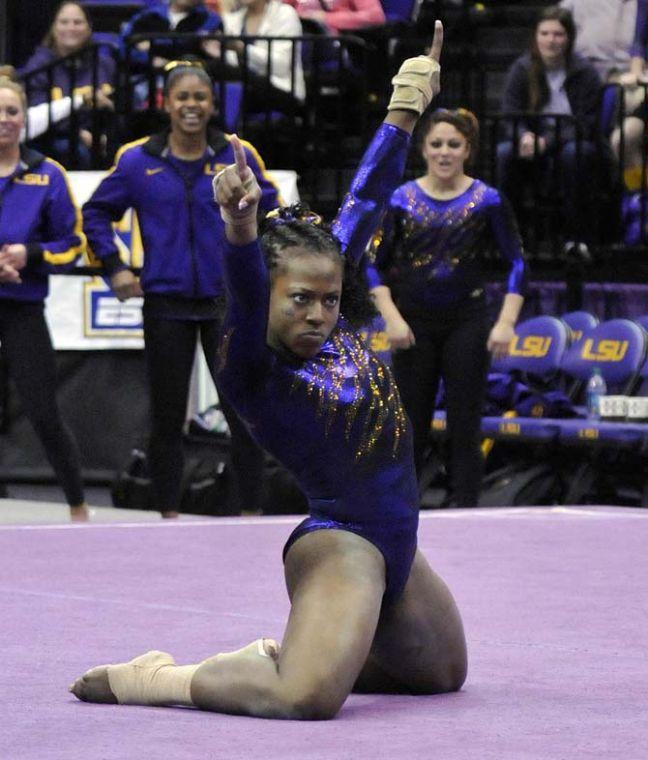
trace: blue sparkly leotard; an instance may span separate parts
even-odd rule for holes
[[[259,443],[295,475],[309,501],[310,515],[290,536],[283,555],[299,537],[316,529],[342,529],[354,532],[373,543],[383,554],[386,565],[386,601],[402,593],[414,557],[418,519],[418,498],[410,427],[389,368],[370,351],[342,317],[316,357],[306,360],[278,353],[266,345],[269,292],[269,277],[258,241],[245,246],[227,246],[224,252],[224,273],[229,303],[223,331],[219,372],[222,388]],[[346,255],[358,262],[379,221],[387,199],[402,176],[409,136],[397,127],[382,124],[368,149],[332,229]]]
[[[384,231],[384,239],[377,252],[376,266],[368,266],[368,278],[372,287],[379,285],[381,276],[396,290],[395,299],[412,312],[428,313],[430,309],[445,308],[463,303],[476,293],[484,291],[486,279],[484,261],[489,249],[496,248],[504,259],[511,263],[506,291],[520,294],[524,292],[526,272],[521,240],[511,208],[496,189],[475,179],[468,188],[456,198],[441,200],[430,197],[416,181],[407,182],[397,189],[390,198]],[[376,274],[376,267],[382,276]]]

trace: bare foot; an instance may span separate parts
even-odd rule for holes
[[[75,680],[68,690],[82,701],[100,703],[105,703],[116,704],[117,700],[110,688],[107,669],[106,665],[92,668],[79,678]]]
[[[72,522],[85,522],[89,520],[90,515],[88,506],[85,502],[81,504],[74,506],[70,506],[70,517]]]

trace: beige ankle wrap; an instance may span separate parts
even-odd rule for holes
[[[175,661],[170,654],[158,651],[150,651],[126,663],[107,666],[107,670],[109,685],[119,704],[156,705],[178,705],[193,706],[190,691],[191,681],[199,665],[176,666]]]
[[[153,650],[124,663],[107,666],[108,684],[119,704],[160,706],[167,705],[179,705],[190,706],[194,704],[191,698],[191,682],[198,668],[205,663],[226,661],[259,656],[277,660],[280,646],[274,639],[258,639],[241,649],[233,652],[221,653],[194,665],[177,666],[173,657],[169,653]]]
[[[440,67],[438,63],[427,56],[422,55],[405,60],[391,82],[394,88],[387,110],[407,110],[422,114],[430,103],[434,95],[438,90],[438,85],[433,88],[432,83],[434,77],[438,78],[440,74]]]

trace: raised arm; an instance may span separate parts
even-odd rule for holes
[[[359,263],[372,236],[379,225],[387,202],[401,180],[405,164],[410,136],[419,117],[440,89],[440,71],[439,62],[443,41],[443,28],[441,22],[437,21],[432,45],[429,54],[406,60],[392,82],[394,87],[388,109],[388,113],[365,153],[348,192],[332,226],[332,232],[339,241],[346,256],[355,263]]]
[[[262,197],[262,192],[254,174],[247,164],[247,159],[242,143],[236,135],[232,135],[230,141],[234,156],[235,162],[217,174],[213,181],[214,199],[220,208],[221,216],[224,222],[227,241],[234,246],[242,246],[255,242],[258,236],[257,219],[257,210]]]
[[[217,174],[213,181],[214,197],[225,225],[225,244],[223,248],[223,276],[227,297],[227,311],[224,324],[220,371],[227,384],[230,396],[238,395],[240,401],[247,399],[246,389],[263,375],[263,367],[271,355],[266,343],[269,295],[269,277],[258,240],[257,213],[262,196],[262,191],[255,175],[248,166],[245,151],[238,138],[234,134],[230,140],[236,162]],[[230,369],[235,382],[227,383]]]

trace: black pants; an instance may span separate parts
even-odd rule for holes
[[[231,431],[231,457],[238,511],[242,509],[254,511],[262,508],[262,482],[264,463],[264,452],[251,437],[247,429],[221,393],[215,378],[220,324],[219,320],[176,320],[148,315],[144,309],[145,350],[150,387],[152,423],[149,451],[149,463],[156,506],[161,511],[177,511],[180,505],[183,464],[182,431],[185,420],[190,380],[194,359],[197,337],[200,336],[205,357],[218,391],[220,404]]]
[[[69,504],[75,506],[84,502],[84,497],[77,445],[70,430],[63,420],[56,400],[56,358],[45,319],[43,304],[22,303],[14,301],[0,301],[0,349],[20,398],[26,415],[35,429]]]
[[[489,357],[486,346],[490,325],[485,304],[481,301],[446,310],[439,310],[424,316],[402,314],[415,334],[416,345],[408,350],[395,352],[393,359],[394,372],[404,405],[413,425],[416,469],[420,476],[425,452],[430,438],[430,426],[440,379],[444,381],[446,398],[451,500],[459,506],[475,506],[478,500],[483,470],[483,459],[480,448],[480,432],[482,408]]]

